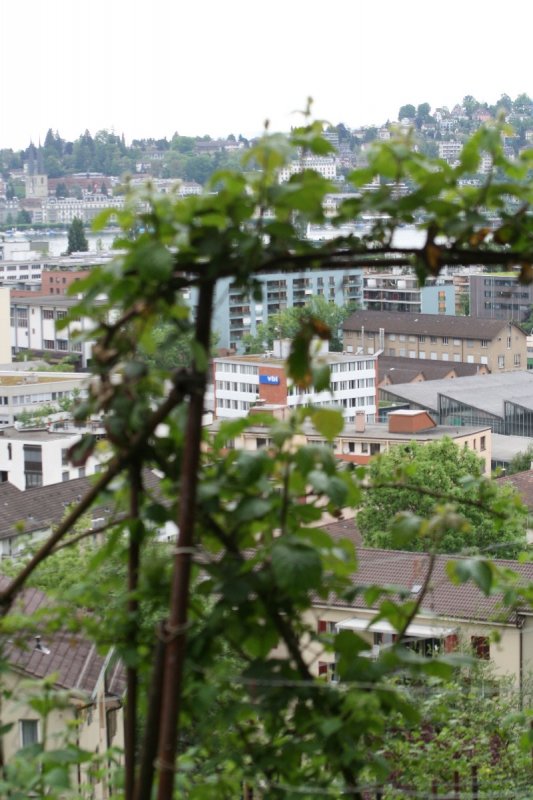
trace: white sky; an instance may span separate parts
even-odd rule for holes
[[[523,91],[533,96],[533,72],[531,68],[531,35],[533,15],[532,0],[449,0],[443,3],[425,0],[175,0],[0,0],[0,147],[22,148],[43,138],[50,127],[71,141],[88,128],[93,135],[103,127],[125,135],[127,141],[140,137],[170,138],[172,134],[251,135],[260,132],[267,117],[273,129],[285,129],[302,119],[290,113],[305,106],[308,95],[314,98],[314,115],[335,124],[341,121],[351,127],[396,119],[400,104],[453,105],[468,93],[493,104],[504,91],[513,98]]]

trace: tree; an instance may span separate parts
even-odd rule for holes
[[[94,268],[84,282],[84,294],[62,325],[90,318],[87,340],[93,340],[91,390],[76,411],[80,419],[100,415],[108,435],[108,460],[87,492],[0,593],[0,608],[5,614],[38,567],[72,536],[72,529],[97,499],[109,512],[103,543],[82,579],[98,585],[93,573],[116,556],[127,576],[123,594],[109,597],[121,605],[120,624],[107,630],[127,668],[124,796],[170,800],[176,791],[183,797],[234,800],[248,783],[273,800],[309,792],[309,796],[346,795],[362,800],[361,778],[389,775],[378,746],[391,723],[420,719],[418,706],[395,681],[453,679],[455,662],[447,654],[428,660],[406,651],[402,643],[426,593],[404,602],[378,586],[368,596],[397,633],[397,640],[383,658],[373,661],[369,642],[356,633],[322,634],[309,620],[314,599],[331,596],[354,599],[355,554],[349,542],[335,541],[316,526],[325,510],[334,516],[361,505],[364,494],[381,488],[364,469],[351,471],[336,462],[330,446],[294,447],[294,438],[308,419],[329,444],[342,428],[342,415],[325,407],[297,407],[285,421],[263,418],[272,445],[254,452],[232,449],[231,442],[251,420],[231,420],[207,437],[202,430],[216,282],[229,278],[255,300],[258,275],[281,270],[301,273],[306,268],[402,267],[415,265],[421,279],[447,265],[488,263],[528,271],[533,220],[521,210],[530,198],[530,158],[512,166],[503,158],[501,130],[480,130],[465,146],[458,166],[450,168],[409,150],[409,138],[369,149],[367,165],[346,178],[354,191],[340,203],[332,219],[333,228],[370,219],[363,238],[343,235],[317,245],[301,236],[309,224],[325,224],[324,201],[332,186],[309,169],[280,185],[278,173],[297,147],[319,156],[331,151],[320,124],[306,120],[289,138],[269,134],[245,154],[244,169],[215,174],[203,195],[181,199],[144,190],[131,194],[120,214],[121,254],[112,264]],[[329,376],[311,360],[315,339],[330,335],[322,320],[306,314],[295,334],[286,368],[290,380],[302,388],[325,388]],[[449,493],[465,507],[491,510],[503,527],[515,521],[514,500],[498,494],[477,473],[461,494],[454,484]],[[158,587],[164,570],[152,563],[150,546],[166,526],[178,531],[178,541],[166,552],[164,625],[142,626],[153,587]],[[154,364],[149,360],[161,324],[177,327],[191,338],[189,365]],[[417,542],[427,530],[443,530],[452,539],[464,533],[464,519],[450,509],[430,507],[427,520],[410,513],[403,523]],[[472,579],[486,592],[505,586],[506,576],[487,560],[463,560],[456,580]],[[334,652],[341,688],[316,676],[305,649],[307,642]],[[461,181],[486,150],[502,170],[477,189]],[[416,218],[424,218],[425,241],[398,249],[393,245],[393,231]],[[80,465],[98,443],[86,435],[71,453]],[[505,594],[519,605],[530,601],[527,588],[514,585]],[[501,224],[485,235],[483,211],[500,214]],[[19,628],[19,618],[4,618],[4,634]],[[146,469],[161,475],[157,490],[150,489]],[[191,315],[186,294],[198,292],[196,311]],[[397,183],[406,181],[412,191],[398,194]],[[401,475],[394,478],[399,493],[406,489]],[[71,613],[64,623],[75,626],[79,615]],[[378,192],[363,189],[377,178]]]
[[[503,526],[474,501],[480,491],[490,496],[493,502],[518,499],[511,487],[500,487],[482,476],[484,463],[472,450],[458,447],[450,438],[426,444],[414,443],[395,447],[372,462],[370,472],[374,487],[365,497],[363,508],[357,515],[357,521],[366,545],[420,551],[432,550],[443,553],[478,552],[492,552],[501,557],[515,557],[525,545],[525,509],[517,504],[516,511]],[[420,530],[418,536],[410,536],[410,531],[402,528],[402,521],[407,513],[426,518],[441,502],[444,496],[449,500],[455,499],[458,511],[465,519],[464,526],[444,527],[436,531]],[[471,485],[466,481],[467,477],[472,479]]]
[[[328,302],[324,297],[319,295],[311,298],[305,306],[288,308],[269,316],[267,323],[258,323],[256,335],[248,334],[243,337],[243,343],[246,353],[260,353],[272,349],[274,340],[279,339],[292,339],[296,334],[302,321],[309,316],[323,322],[330,332],[330,339],[329,350],[336,352],[342,351],[342,324],[356,309],[356,303],[339,306]]]
[[[507,475],[511,475],[516,473],[530,470],[533,462],[533,445],[529,445],[525,450],[515,455],[511,460],[508,465],[506,472]]]
[[[67,254],[70,254],[74,252],[87,252],[89,248],[88,241],[86,237],[82,220],[79,218],[75,217],[70,224],[68,231],[68,241]]]
[[[30,214],[26,209],[23,209],[18,212],[16,220],[16,225],[30,225],[32,222],[32,218]]]
[[[414,120],[416,113],[416,109],[414,105],[410,104],[406,104],[401,106],[398,113],[398,118],[400,121],[405,118]]]

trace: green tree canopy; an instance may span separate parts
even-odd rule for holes
[[[414,119],[416,115],[416,107],[412,104],[405,104],[400,107],[398,114],[398,119],[400,120],[405,118],[410,119]]]
[[[426,551],[433,548],[442,553],[484,552],[501,557],[514,557],[525,546],[525,511],[512,487],[501,487],[483,476],[483,461],[471,450],[459,447],[450,438],[426,444],[414,443],[396,446],[370,463],[370,475],[375,486],[365,497],[363,507],[356,517],[366,546]],[[459,528],[434,530],[421,528],[414,537],[398,523],[402,516],[413,514],[420,517],[427,517],[444,502],[444,498],[456,499],[458,512],[465,517],[465,525]],[[475,503],[467,504],[478,496],[480,487],[490,501],[511,500],[515,505],[515,513],[503,525],[492,515]]]

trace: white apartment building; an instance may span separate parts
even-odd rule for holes
[[[76,355],[82,367],[86,367],[91,356],[92,342],[79,340],[79,334],[90,330],[95,326],[88,318],[81,318],[69,324],[67,328],[60,330],[56,329],[56,322],[66,317],[68,310],[77,303],[77,299],[63,296],[38,296],[34,297],[13,298],[11,302],[11,345],[13,354],[28,350],[43,351],[63,357],[69,355]]]
[[[279,170],[279,182],[282,183],[288,181],[292,175],[299,173],[305,170],[314,170],[325,178],[335,180],[337,176],[337,163],[335,158],[331,157],[309,156],[305,156],[293,162],[289,165]]]
[[[0,430],[0,482],[7,481],[20,490],[53,484],[93,474],[99,471],[101,462],[92,454],[83,466],[75,467],[69,462],[68,451],[81,437],[81,433],[73,426],[66,425],[64,429],[51,427],[45,427],[38,429],[24,429],[18,430],[14,427]],[[104,436],[101,428],[95,426],[96,435]]]
[[[463,143],[456,141],[444,141],[438,143],[438,154],[440,158],[446,161],[450,164],[454,163],[458,160],[463,147]]]
[[[323,406],[342,409],[346,421],[355,421],[356,412],[364,412],[366,422],[373,422],[376,414],[376,376],[377,362],[375,356],[358,356],[339,353],[324,353],[317,361],[329,364],[331,376],[331,390],[318,392],[313,389],[303,390],[291,384],[286,375],[284,359],[287,353],[278,351],[277,356],[263,355],[238,356],[214,359],[213,371],[215,416],[219,418],[237,418],[245,416],[253,406],[270,405],[294,407],[305,405]]]
[[[5,428],[14,424],[17,415],[23,412],[32,412],[44,406],[53,406],[59,409],[58,402],[64,399],[70,399],[85,391],[87,376],[79,373],[62,373],[18,371],[0,371],[0,428]]]

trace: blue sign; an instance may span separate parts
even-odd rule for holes
[[[280,379],[278,376],[270,375],[259,375],[259,383],[263,384],[280,385]]]

